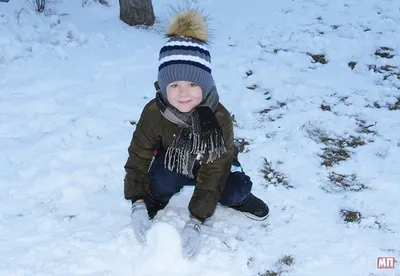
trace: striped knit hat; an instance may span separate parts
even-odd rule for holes
[[[208,33],[205,18],[196,11],[190,9],[177,12],[172,18],[166,30],[166,35],[170,38],[165,45],[161,48],[159,56],[158,81],[163,98],[167,100],[166,86],[170,83],[176,81],[190,81],[200,86],[203,93],[203,102],[214,87],[214,81],[211,72],[211,56],[206,46],[208,37]]]

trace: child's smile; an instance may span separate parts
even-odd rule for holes
[[[184,101],[177,101],[181,104],[186,104],[191,102],[191,100],[188,100]]]

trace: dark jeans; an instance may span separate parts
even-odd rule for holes
[[[149,172],[151,197],[145,198],[145,202],[150,216],[155,215],[156,212],[164,208],[168,203],[170,199],[174,194],[179,192],[184,186],[192,186],[196,185],[196,179],[191,179],[185,176],[168,170],[164,168],[164,150],[160,150],[154,160]],[[251,191],[252,183],[249,176],[248,176],[243,172],[238,171],[234,172],[230,172],[225,186],[220,195],[219,201],[222,205],[229,206],[240,205],[247,198]],[[239,161],[235,160],[232,165],[240,166]]]

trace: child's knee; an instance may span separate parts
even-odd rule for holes
[[[239,204],[244,201],[251,192],[252,186],[252,182],[249,176],[248,176],[243,172],[231,172],[228,177],[228,179],[220,197],[220,203],[224,205],[229,206]]]

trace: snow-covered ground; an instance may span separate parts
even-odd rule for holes
[[[196,261],[183,260],[180,254],[179,233],[188,217],[187,206],[193,188],[187,186],[154,220],[154,227],[149,231],[149,246],[141,247],[134,238],[130,224],[130,203],[123,199],[123,179],[127,150],[134,127],[131,123],[137,120],[143,107],[154,95],[153,83],[156,79],[158,52],[164,41],[161,19],[169,14],[168,0],[153,0],[157,23],[149,29],[128,27],[119,20],[118,0],[109,0],[110,8],[92,2],[83,7],[80,0],[51,1],[44,15],[35,13],[30,5],[31,0],[12,0],[0,6],[0,275],[208,275],[350,275],[400,275],[399,270],[376,270],[376,257],[400,255],[400,0],[357,0],[197,1],[211,17],[213,74],[223,103],[235,116],[235,133],[245,147],[240,159],[254,183],[254,193],[270,204],[271,216],[264,222],[251,221],[241,214],[221,206],[203,228],[203,247]]]

